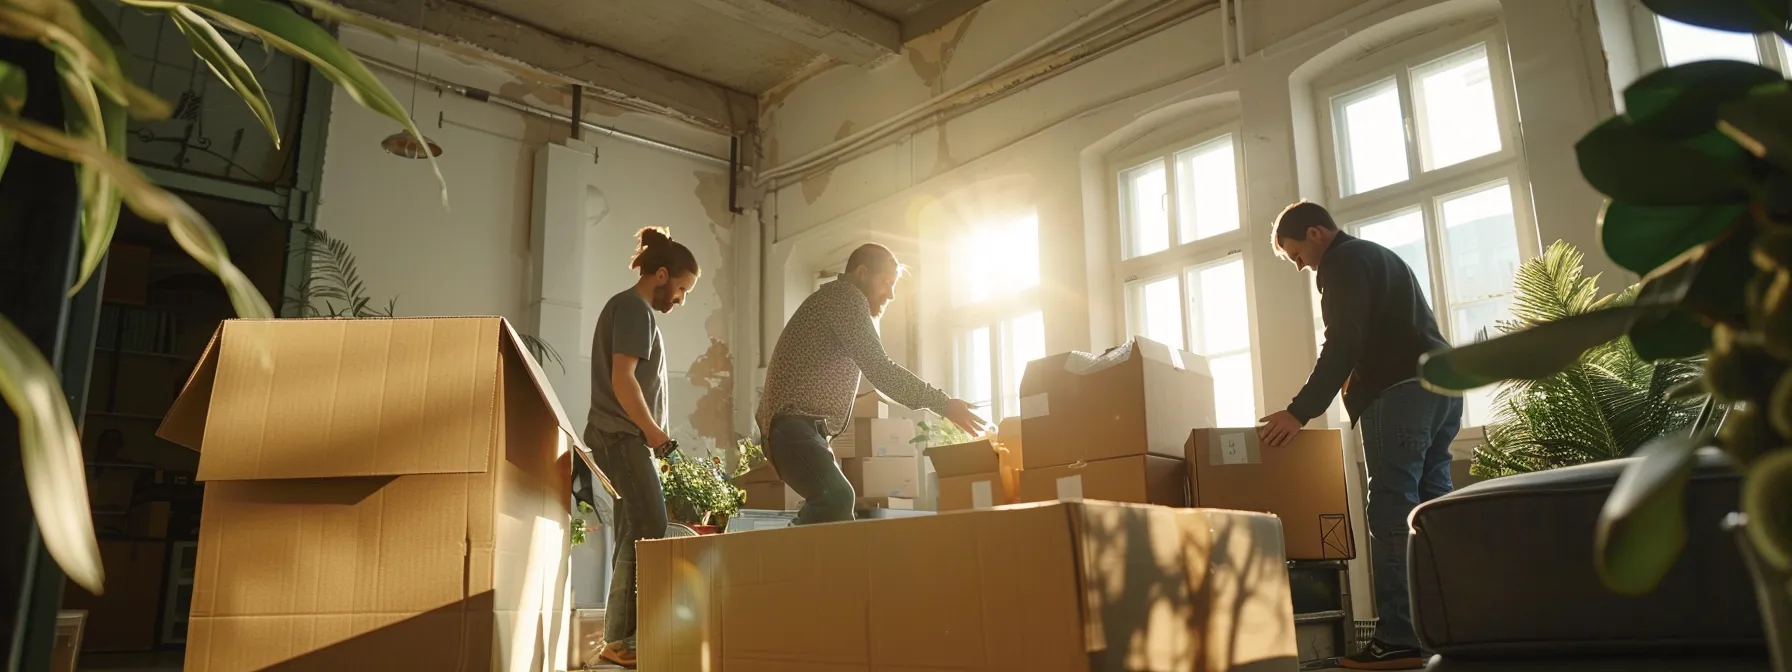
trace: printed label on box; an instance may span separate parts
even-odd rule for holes
[[[991,482],[987,481],[977,481],[972,484],[972,491],[973,509],[987,509],[992,508],[993,502]]]
[[[1211,453],[1210,462],[1217,465],[1232,465],[1255,464],[1260,462],[1260,454],[1254,447],[1246,432],[1234,432],[1220,435],[1216,449]]]
[[[1023,420],[1046,416],[1050,414],[1049,395],[1045,394],[1039,394],[1026,397],[1020,400],[1021,408],[1021,415]]]
[[[1056,485],[1057,496],[1059,501],[1082,501],[1083,493],[1081,476],[1079,475],[1057,478]]]

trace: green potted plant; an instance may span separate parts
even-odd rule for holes
[[[124,39],[93,0],[50,0],[5,5],[6,39],[41,45],[54,68],[0,61],[0,171],[17,146],[70,163],[80,190],[80,248],[71,295],[91,278],[108,252],[121,209],[127,207],[146,220],[167,226],[178,245],[221,279],[238,316],[272,318],[273,310],[247,276],[231,262],[221,237],[197,211],[130,165],[126,153],[127,118],[166,118],[174,108],[129,78],[134,71]],[[281,139],[270,102],[255,73],[220,30],[237,33],[303,60],[360,104],[392,120],[419,142],[428,142],[390,91],[317,20],[352,22],[383,31],[322,0],[234,0],[230,1],[120,0],[135,10],[164,16],[176,26],[194,54],[240,97],[278,145]],[[43,546],[72,581],[95,594],[103,593],[103,576],[83,474],[80,441],[55,369],[10,316],[0,316],[0,395],[19,420],[19,442],[27,489]],[[67,103],[62,119],[27,118],[27,79],[55,81]]]
[[[728,517],[733,515],[744,502],[745,494],[743,490],[733,485],[725,474],[720,457],[686,457],[675,451],[661,462],[660,477],[670,520],[687,526],[701,534],[714,534],[725,528]]]
[[[1544,470],[1627,456],[1658,436],[1682,430],[1694,421],[1701,407],[1698,399],[1665,399],[1666,392],[1697,380],[1703,372],[1702,358],[1672,358],[1646,362],[1626,340],[1618,339],[1591,348],[1562,371],[1538,381],[1516,381],[1498,391],[1495,419],[1486,427],[1486,442],[1475,448],[1470,473],[1484,479]],[[1582,254],[1571,245],[1558,240],[1540,256],[1522,263],[1514,276],[1513,320],[1499,324],[1501,333],[1513,333],[1572,316],[1635,302],[1636,287],[1614,295],[1600,295],[1595,278],[1583,275]]]
[[[910,440],[910,444],[915,444],[921,448],[961,444],[970,442],[974,438],[962,429],[950,422],[942,420],[937,422],[917,421],[916,426],[917,432],[915,437]]]
[[[1673,566],[1686,540],[1682,500],[1697,448],[1720,445],[1743,473],[1742,497],[1728,523],[1750,564],[1776,668],[1787,672],[1792,634],[1792,460],[1792,408],[1792,85],[1777,71],[1742,62],[1705,60],[1648,73],[1624,91],[1626,113],[1601,123],[1576,144],[1581,172],[1590,184],[1610,198],[1599,220],[1602,248],[1615,263],[1645,277],[1634,302],[1571,316],[1477,344],[1433,353],[1422,360],[1419,375],[1433,389],[1459,392],[1508,380],[1542,380],[1571,365],[1589,349],[1624,338],[1648,361],[1705,355],[1709,361],[1701,381],[1668,394],[1671,398],[1707,397],[1694,431],[1665,435],[1642,448],[1607,500],[1594,539],[1599,576],[1616,593],[1635,594],[1651,591]],[[1717,30],[1792,36],[1792,5],[1761,0],[1643,0],[1646,7],[1669,19]],[[1722,423],[1710,422],[1720,406],[1726,414]]]

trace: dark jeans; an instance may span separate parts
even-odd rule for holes
[[[856,493],[842,472],[829,443],[824,420],[794,416],[782,416],[773,419],[766,443],[766,453],[782,480],[805,500],[792,525],[803,525],[854,520]]]
[[[1375,637],[1393,646],[1419,647],[1412,623],[1407,560],[1410,514],[1418,504],[1443,496],[1452,490],[1450,445],[1459,431],[1464,401],[1426,391],[1418,382],[1407,382],[1388,389],[1360,418],[1363,446],[1369,477],[1366,516],[1372,539],[1371,550],[1373,586],[1378,616]]]
[[[587,429],[584,438],[592,450],[593,460],[609,479],[619,495],[614,504],[614,537],[616,545],[605,612],[605,639],[609,642],[623,642],[633,649],[637,629],[636,542],[664,538],[668,523],[667,507],[651,452],[641,436],[633,434],[613,434]]]

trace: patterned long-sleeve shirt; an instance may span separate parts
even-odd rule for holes
[[[862,374],[884,397],[909,408],[942,412],[950,397],[894,362],[885,351],[872,320],[868,299],[861,289],[846,280],[835,280],[826,284],[804,301],[789,321],[775,346],[756,419],[762,435],[768,435],[772,418],[788,415],[824,419],[830,435],[842,433],[848,422]]]

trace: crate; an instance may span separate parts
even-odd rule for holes
[[[1296,631],[1299,659],[1303,665],[1322,666],[1358,650],[1359,644],[1351,601],[1348,566],[1345,561],[1329,560],[1325,561],[1291,561],[1287,563]]]

